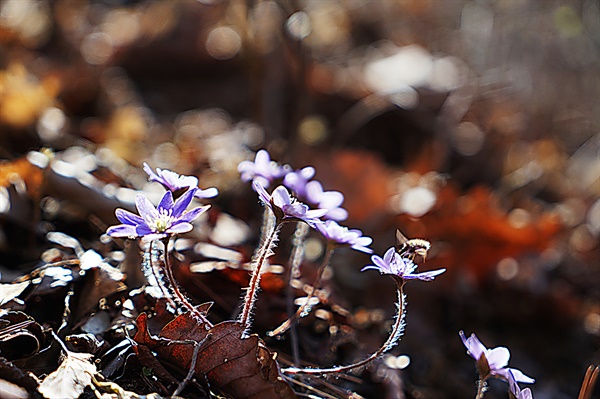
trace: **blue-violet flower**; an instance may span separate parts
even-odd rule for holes
[[[353,249],[367,253],[373,253],[372,249],[367,247],[372,243],[372,237],[362,236],[361,230],[355,229],[348,229],[347,227],[341,226],[336,222],[332,220],[327,220],[327,221],[316,224],[315,228],[329,241],[335,242],[337,245],[344,246],[349,246]]]
[[[164,194],[157,208],[142,194],[138,194],[135,201],[139,216],[123,209],[117,209],[115,212],[117,218],[122,224],[109,227],[106,234],[115,237],[143,237],[144,240],[150,240],[161,239],[171,235],[191,231],[193,227],[191,222],[208,209],[210,205],[195,208],[189,211],[185,212],[193,197],[197,188],[192,188],[187,191],[175,202],[173,200],[172,191],[168,191]]]
[[[521,390],[516,381],[513,373],[512,369],[509,369],[508,377],[509,387],[510,392],[514,395],[515,399],[534,399],[530,388],[526,388]]]
[[[328,210],[322,209],[310,210],[308,206],[298,201],[293,196],[292,198],[285,187],[280,185],[273,192],[270,196],[263,186],[258,182],[254,180],[253,186],[259,197],[263,203],[271,208],[278,220],[291,219],[297,219],[302,220],[314,227],[316,223],[320,222],[318,218],[322,217]]]
[[[302,199],[306,197],[306,186],[309,181],[315,174],[315,168],[309,166],[299,170],[292,172],[286,174],[284,178],[283,183],[288,189],[292,190],[297,197]]]
[[[184,188],[188,189],[193,188],[197,188],[199,179],[194,176],[179,175],[173,171],[156,168],[156,174],[146,162],[142,165],[144,170],[149,176],[149,181],[155,181],[161,184],[167,189],[173,192]],[[198,188],[195,192],[195,197],[200,199],[205,198],[212,198],[218,195],[218,190],[214,187],[203,190]]]
[[[305,187],[306,193],[306,201],[322,209],[327,209],[327,213],[324,217],[331,220],[340,221],[347,219],[348,213],[345,209],[340,207],[344,200],[343,194],[337,191],[324,191],[322,184],[318,181],[314,180],[307,183]]]
[[[511,373],[515,382],[532,383],[536,381],[529,377],[517,369],[506,367],[510,358],[510,351],[505,347],[498,347],[491,349],[487,349],[473,333],[468,339],[462,330],[459,334],[463,343],[467,349],[467,353],[477,362],[477,367],[481,378],[485,380],[489,375],[509,381]]]
[[[388,274],[397,276],[405,280],[418,279],[424,281],[432,281],[437,276],[445,272],[447,269],[441,269],[413,274],[413,273],[417,266],[413,261],[407,258],[404,258],[396,252],[393,246],[386,251],[383,258],[376,255],[371,256],[371,261],[375,264],[362,267],[361,272],[370,269],[377,270],[382,274]]]
[[[287,165],[282,166],[275,162],[271,161],[269,153],[265,150],[261,150],[256,153],[254,162],[250,161],[243,161],[238,164],[238,170],[241,174],[241,180],[245,182],[252,180],[257,182],[263,187],[268,187],[273,180],[284,176],[291,171],[291,167]]]

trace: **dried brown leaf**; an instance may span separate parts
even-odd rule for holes
[[[222,322],[209,329],[198,323],[190,314],[186,313],[179,316],[164,327],[158,339],[151,337],[147,330],[147,314],[142,314],[137,318],[138,331],[134,339],[140,344],[148,346],[157,353],[159,357],[175,364],[185,370],[189,369],[193,361],[194,346],[182,342],[189,341],[202,342],[195,368],[196,376],[205,376],[212,388],[217,389],[225,395],[238,399],[272,399],[295,398],[296,396],[288,384],[283,380],[274,354],[269,351],[256,334],[242,339],[245,328],[239,323],[231,321]],[[163,340],[178,341],[167,346]]]
[[[97,372],[95,365],[90,361],[94,355],[83,353],[78,353],[67,351],[66,356],[57,370],[50,374],[43,380],[38,389],[47,399],[75,399],[79,397],[86,387],[92,385],[92,378]]]

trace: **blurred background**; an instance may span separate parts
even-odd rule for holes
[[[381,255],[395,243],[394,230],[432,241],[432,249],[422,269],[448,268],[434,283],[409,284],[407,326],[403,341],[376,366],[350,379],[330,382],[369,398],[473,398],[477,376],[457,331],[475,332],[487,347],[508,346],[512,354],[510,365],[537,379],[532,388],[535,398],[575,398],[589,363],[600,364],[600,6],[596,0],[339,0],[274,1],[268,0],[2,0],[0,9],[0,270],[3,283],[29,272],[42,260],[56,256],[56,245],[48,240],[47,232],[63,232],[119,262],[109,242],[97,239],[114,220],[114,207],[131,207],[137,189],[159,196],[160,189],[147,183],[142,163],[200,177],[200,188],[216,187],[220,190],[205,226],[193,239],[236,248],[249,259],[260,230],[261,210],[249,185],[240,181],[236,165],[266,147],[274,160],[300,168],[311,164],[326,189],[342,191],[350,217],[344,223],[374,237],[374,252]],[[302,359],[316,364],[343,363],[376,348],[384,339],[394,307],[393,283],[375,273],[359,273],[370,258],[341,249],[334,259],[326,284],[330,294],[322,314],[299,325]],[[194,282],[185,287],[196,300],[215,300],[214,316],[227,319],[236,305],[247,271],[190,267],[201,257],[182,242],[181,272]],[[262,336],[283,317],[279,278],[258,302],[257,327]],[[318,264],[320,244],[307,251],[306,283]],[[487,398],[506,398],[505,384],[492,380]],[[331,328],[335,305],[347,309],[341,330]],[[289,341],[266,341],[285,357]],[[289,247],[283,239],[276,261],[285,263]]]

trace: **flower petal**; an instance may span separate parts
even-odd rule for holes
[[[387,264],[391,264],[391,263],[395,256],[395,249],[394,247],[390,247],[385,253],[383,258],[384,260]]]
[[[317,209],[313,210],[307,210],[304,216],[304,219],[317,219],[327,214],[327,210],[323,209]]]
[[[173,196],[171,191],[166,191],[157,207],[158,210],[163,209],[168,210],[172,210],[174,206]]]
[[[162,239],[170,235],[166,233],[150,233],[152,234],[147,234],[142,236],[142,241],[146,242],[158,240]]]
[[[178,198],[173,207],[173,211],[172,216],[176,218],[179,218],[187,208],[192,200],[194,196],[197,189],[198,188],[194,187],[189,189],[179,198]]]
[[[348,217],[348,212],[346,209],[337,207],[338,208],[329,209],[325,217],[332,220],[337,221],[343,221],[347,219]]]
[[[482,354],[486,351],[486,348],[479,340],[474,333],[468,338],[466,338],[464,332],[461,330],[459,333],[460,337],[467,350],[469,355],[476,360],[478,360]]]
[[[136,234],[136,236],[138,236],[142,237],[153,233],[155,232],[146,225],[144,223],[143,225],[139,225],[135,226]]]
[[[390,269],[390,264],[387,262],[382,258],[377,255],[372,255],[371,260],[381,273],[391,274],[392,272],[391,267]]]
[[[160,182],[161,180],[155,173],[149,165],[145,162],[143,164],[143,169],[149,176],[149,181],[155,181]]]
[[[280,185],[273,192],[271,196],[274,205],[280,207],[278,208],[282,208],[286,205],[290,205],[292,201],[289,193],[285,187]]]
[[[192,224],[185,222],[177,222],[165,231],[168,233],[175,234],[185,233],[191,231],[193,228]]]
[[[344,199],[343,194],[337,191],[328,191],[322,193],[320,199],[318,203],[321,208],[331,209],[339,207],[343,203]]]
[[[253,181],[252,186],[259,196],[259,199],[266,205],[270,207],[272,207],[271,202],[271,197],[266,190],[263,185],[262,185],[258,182],[256,181],[257,180]]]
[[[380,272],[381,272],[380,267],[373,265],[367,265],[361,269],[361,272],[366,270],[370,270],[370,269],[379,271]]]
[[[307,183],[305,187],[307,200],[312,204],[318,204],[320,203],[323,192],[322,184],[318,180],[314,180]]]
[[[115,214],[117,218],[121,223],[134,226],[139,224],[143,224],[145,222],[144,221],[141,217],[126,210],[120,208],[115,210]]]
[[[112,226],[107,229],[107,235],[114,237],[135,237],[139,236],[136,231],[136,227],[131,225],[122,224],[120,225]]]
[[[190,222],[197,218],[200,215],[206,211],[212,206],[209,205],[205,205],[207,206],[198,207],[191,210],[185,213],[180,217],[176,223],[181,221],[182,222]]]
[[[510,352],[508,348],[504,347],[498,347],[486,350],[485,354],[489,364],[491,370],[499,370],[503,368],[508,364],[510,357]]]
[[[213,198],[217,196],[218,194],[218,189],[213,187],[204,190],[200,189],[197,190],[194,196],[197,198],[201,199],[208,198]]]
[[[521,371],[517,369],[513,368],[506,368],[506,373],[507,374],[503,373],[501,374],[505,376],[505,378],[507,377],[509,372],[512,374],[516,382],[529,383],[534,383],[535,381],[536,380],[526,375]]]
[[[357,244],[353,244],[355,245],[351,245],[351,248],[355,250],[369,254],[373,254],[373,250],[363,245]],[[367,245],[369,245],[368,243]]]
[[[157,211],[153,204],[142,194],[137,194],[135,201],[137,210],[141,217],[145,220],[152,217]]]
[[[266,150],[262,149],[257,152],[255,157],[254,164],[260,168],[258,169],[266,169],[269,165],[271,161],[269,153]]]
[[[447,270],[445,269],[437,269],[439,270],[430,271],[414,274],[410,274],[410,278],[413,279],[419,279],[423,281],[431,281],[435,279],[435,277],[445,272]],[[406,279],[409,279],[409,276],[405,276]]]

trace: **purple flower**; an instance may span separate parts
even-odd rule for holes
[[[144,240],[151,240],[160,239],[173,234],[184,233],[193,229],[191,222],[210,207],[210,205],[195,208],[185,213],[185,211],[195,194],[196,188],[192,188],[187,191],[175,202],[173,200],[172,191],[168,191],[164,194],[157,208],[145,197],[141,194],[136,195],[136,207],[140,215],[139,216],[123,209],[117,209],[115,212],[117,218],[122,224],[109,227],[106,234],[115,237],[143,237]]]
[[[506,380],[509,380],[511,374],[516,382],[531,383],[535,382],[535,380],[527,376],[518,369],[510,368],[506,367],[510,358],[510,351],[505,347],[498,347],[491,349],[487,349],[473,333],[468,339],[462,330],[459,334],[463,343],[467,349],[467,353],[476,360],[481,379],[486,379],[489,375]]]
[[[261,187],[260,182],[254,181],[253,186],[262,202],[271,208],[276,216],[278,220],[291,219],[299,219],[304,221],[313,227],[316,223],[320,222],[318,218],[324,215],[327,211],[323,209],[310,210],[308,206],[298,201],[290,195],[286,188],[280,185],[273,192],[270,196],[262,185]]]
[[[158,182],[164,186],[164,187],[173,192],[184,188],[189,189],[198,187],[198,179],[194,176],[180,175],[169,170],[163,170],[157,167],[156,174],[146,162],[142,165],[144,170],[149,176],[149,180]],[[209,188],[205,190],[197,189],[194,196],[201,199],[204,198],[212,198],[218,195],[218,190],[215,188]]]
[[[300,170],[292,172],[286,174],[284,178],[283,183],[286,187],[293,191],[297,197],[302,198],[306,198],[306,186],[309,181],[315,174],[315,170],[313,167],[309,166]]]
[[[372,249],[367,247],[372,243],[372,237],[363,236],[361,231],[357,229],[349,230],[347,227],[341,226],[336,222],[332,220],[328,220],[328,221],[316,224],[315,228],[328,240],[336,243],[339,245],[349,246],[353,249],[367,253],[373,253]]]
[[[344,200],[343,194],[337,191],[324,191],[322,185],[319,181],[314,180],[307,183],[305,187],[306,193],[306,201],[322,209],[327,209],[326,218],[337,221],[342,221],[348,218],[348,213],[345,209],[340,207]]]
[[[268,187],[273,180],[284,176],[291,171],[290,165],[280,166],[277,162],[271,161],[269,153],[265,150],[261,150],[256,153],[254,162],[250,161],[243,161],[238,164],[238,170],[241,174],[241,180],[245,182],[252,180],[258,182],[263,187]]]
[[[512,369],[509,369],[508,375],[509,389],[513,396],[514,395],[515,399],[534,399],[530,388],[526,388],[523,390],[521,390],[516,381]]]
[[[401,257],[396,251],[393,246],[386,251],[383,258],[376,255],[372,255],[371,259],[374,264],[365,266],[361,271],[372,269],[377,270],[382,274],[388,274],[397,276],[405,280],[418,279],[424,281],[432,281],[437,276],[445,272],[447,269],[441,269],[413,274],[413,273],[417,266],[409,259]]]

